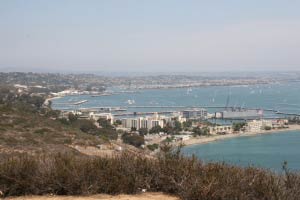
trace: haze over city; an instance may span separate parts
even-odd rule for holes
[[[298,70],[300,65],[300,24],[299,1],[268,0],[262,1],[257,0],[249,1],[180,1],[176,0],[156,1],[134,0],[73,1],[63,0],[40,1],[28,0],[24,1],[12,0],[2,0],[0,4],[0,71],[74,72],[170,72],[233,71],[271,71]]]

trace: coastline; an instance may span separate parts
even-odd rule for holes
[[[268,131],[250,132],[239,133],[235,133],[224,135],[205,136],[195,137],[197,138],[192,138],[188,140],[182,142],[180,143],[184,145],[185,146],[197,145],[209,143],[221,140],[234,138],[238,137],[242,137],[257,136],[267,134],[272,134],[276,133],[294,131],[299,130],[300,132],[300,125],[289,125],[289,127],[287,128],[279,129],[275,129]]]
[[[48,105],[50,101],[54,100],[55,99],[59,99],[63,97],[59,96],[54,96],[52,97],[46,98],[44,102],[44,105]]]

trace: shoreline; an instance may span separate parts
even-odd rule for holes
[[[184,146],[188,146],[205,144],[214,142],[222,140],[240,137],[242,137],[257,136],[267,134],[271,134],[283,132],[297,131],[298,129],[300,132],[300,125],[289,125],[289,128],[278,129],[274,129],[269,131],[249,132],[239,133],[233,133],[225,135],[204,136],[196,137],[197,138],[192,138],[188,140],[181,142]]]
[[[44,104],[44,105],[48,105],[51,100],[52,103],[52,100],[63,98],[60,96],[51,96],[53,97],[49,97],[45,99]]]

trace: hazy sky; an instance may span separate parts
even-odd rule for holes
[[[24,70],[79,71],[89,70],[98,71],[162,71],[166,72],[183,71],[275,70],[300,70],[300,0],[294,0],[187,0],[25,0],[0,0],[0,70]]]

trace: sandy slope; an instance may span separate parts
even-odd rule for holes
[[[115,196],[105,195],[97,195],[84,197],[82,196],[30,196],[22,197],[8,198],[6,199],[13,200],[179,200],[179,198],[174,197],[170,196],[160,193],[142,193],[144,194],[134,195],[119,195]]]

